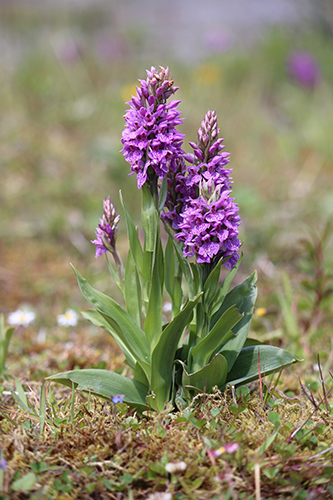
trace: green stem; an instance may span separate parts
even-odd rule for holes
[[[120,282],[122,283],[124,279],[123,276],[123,265],[119,254],[116,248],[116,245],[114,245],[114,250],[112,253],[117,269]]]

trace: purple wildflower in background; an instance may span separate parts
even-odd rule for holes
[[[117,217],[115,208],[109,196],[103,202],[103,217],[100,221],[96,230],[96,239],[91,241],[96,247],[96,259],[101,255],[108,252],[112,253],[117,261],[116,242],[116,234],[118,230],[117,225],[120,219],[119,214]]]
[[[184,243],[183,256],[188,257],[196,256],[198,263],[216,263],[221,257],[229,259],[223,264],[230,269],[237,263],[239,257],[237,253],[240,247],[240,242],[238,238],[238,227],[241,222],[238,212],[238,206],[230,196],[232,180],[230,176],[231,169],[226,167],[229,162],[229,153],[223,151],[224,147],[222,138],[218,138],[219,130],[215,111],[208,111],[198,131],[198,138],[197,143],[190,143],[194,153],[185,155],[178,162],[178,168],[175,173],[171,172],[168,176],[168,193],[166,203],[166,212],[162,214],[162,218],[171,225],[176,232],[175,237]]]
[[[126,57],[128,51],[127,44],[124,38],[120,35],[116,33],[107,31],[100,33],[96,41],[96,46],[95,48],[97,57],[104,62],[111,62],[115,60],[119,60]]]
[[[157,178],[163,178],[167,176],[168,172],[176,170],[177,160],[183,153],[181,147],[183,140],[183,135],[174,128],[184,121],[179,118],[180,112],[177,108],[180,101],[172,101],[167,103],[168,98],[178,90],[174,85],[174,81],[170,78],[169,69],[161,67],[158,73],[153,66],[147,73],[147,80],[140,80],[141,88],[137,87],[137,95],[129,101],[130,108],[124,115],[126,123],[122,136],[123,147],[122,152],[126,160],[131,166],[131,171],[137,175],[137,183],[139,190],[148,181],[157,183]]]
[[[321,78],[321,72],[318,64],[316,60],[312,54],[308,52],[304,51],[296,51],[291,53],[288,59],[287,65],[288,71],[291,77],[300,85],[309,88],[314,88],[319,82]]]
[[[227,51],[232,47],[233,41],[231,34],[227,30],[221,29],[216,29],[214,30],[209,30],[204,36],[204,43],[211,52],[222,53]]]

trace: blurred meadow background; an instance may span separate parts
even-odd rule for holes
[[[250,10],[246,1],[209,1],[202,4],[185,0],[166,2],[149,0],[116,2],[9,1],[1,0],[0,5],[0,204],[0,312],[6,315],[24,306],[36,313],[36,321],[13,337],[8,360],[9,371],[24,380],[37,380],[56,371],[95,366],[117,369],[123,359],[117,347],[106,334],[80,320],[76,327],[67,329],[57,325],[57,316],[70,307],[78,312],[87,306],[81,296],[69,263],[73,263],[98,289],[118,296],[116,286],[111,283],[104,259],[95,260],[91,241],[102,210],[102,199],[109,195],[121,213],[118,193],[120,188],[128,207],[139,223],[140,194],[120,151],[126,103],[134,92],[137,79],[146,77],[145,68],[169,66],[176,84],[185,122],[179,129],[186,134],[184,149],[189,152],[187,141],[196,139],[196,132],[208,108],[216,109],[226,148],[231,154],[235,196],[240,208],[244,260],[238,278],[239,282],[256,267],[259,275],[257,309],[251,335],[289,349],[306,358],[305,363],[296,367],[312,381],[317,379],[317,355],[329,371],[332,365],[331,327],[333,320],[331,291],[333,192],[333,10],[329,1],[253,1]],[[127,248],[125,223],[123,218],[119,226],[118,246],[124,256]],[[305,69],[297,70],[297,58],[305,56]]]

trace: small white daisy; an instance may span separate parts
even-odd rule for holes
[[[187,467],[187,464],[183,461],[179,461],[181,462],[173,462],[175,463],[170,462],[165,465],[165,470],[170,473],[172,474],[184,471]]]
[[[65,313],[57,316],[57,322],[59,326],[63,326],[67,327],[72,326],[76,326],[78,321],[78,315],[75,311],[71,309],[67,309]]]
[[[26,327],[31,323],[34,321],[36,316],[34,312],[31,311],[18,309],[14,312],[10,313],[7,320],[9,325],[16,326],[22,325],[22,326]]]
[[[155,492],[157,493],[150,494],[147,498],[146,500],[172,500],[172,494],[168,492]]]

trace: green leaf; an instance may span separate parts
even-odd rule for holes
[[[162,331],[162,301],[163,277],[159,273],[161,267],[163,270],[163,256],[161,248],[159,244],[159,250],[157,250],[157,257],[155,260],[152,276],[151,288],[146,318],[144,325],[144,330],[150,345],[151,350],[155,346]],[[160,279],[162,279],[162,284],[160,280]]]
[[[19,380],[15,377],[15,383],[16,389],[18,396],[27,408],[29,408],[29,403],[24,389]]]
[[[158,215],[153,198],[148,187],[147,183],[145,183],[142,188],[142,226],[144,233],[145,237],[144,250],[150,252],[154,252],[156,247],[156,241],[158,230]]]
[[[228,370],[230,371],[233,365],[245,343],[250,327],[255,302],[257,295],[257,290],[255,284],[257,277],[255,271],[253,274],[240,284],[234,287],[226,296],[219,310],[215,314],[212,319],[212,324],[215,325],[224,312],[233,305],[235,305],[240,313],[243,314],[243,318],[233,327],[232,331],[236,336],[225,344],[219,352],[224,355],[228,363]]]
[[[149,386],[149,382],[145,373],[141,367],[139,363],[136,363],[134,370],[134,372],[133,377],[135,381],[139,382],[148,387]]]
[[[232,369],[228,374],[226,381],[226,385],[238,385],[250,382],[259,378],[259,359],[261,376],[263,377],[288,366],[296,362],[301,360],[299,357],[284,350],[276,347],[265,345],[253,346],[243,348],[234,364]],[[258,353],[260,356],[258,359]]]
[[[179,267],[179,274],[175,276],[174,281],[175,281],[174,294],[172,298],[172,317],[173,317],[177,314],[178,314],[181,308],[183,300],[182,279],[182,273]]]
[[[12,489],[15,491],[27,492],[33,490],[35,486],[37,479],[36,475],[32,472],[31,472],[14,481],[12,485]]]
[[[133,258],[138,269],[140,273],[144,274],[144,269],[143,252],[136,228],[123,200],[122,194],[120,190],[119,194],[121,203],[124,211],[126,221],[129,244],[132,254]]]
[[[182,382],[185,389],[186,389],[190,386],[192,391],[195,387],[197,392],[205,392],[209,393],[215,385],[220,386],[224,384],[227,376],[227,371],[228,367],[227,362],[223,355],[219,354],[216,354],[209,364],[207,364],[199,370],[189,374],[184,367]]]
[[[164,269],[165,283],[165,287],[171,298],[172,304],[172,311],[173,317],[179,312],[182,302],[183,295],[182,290],[182,271],[180,266],[178,262],[175,257],[175,253],[173,245],[171,236],[169,234],[165,250]]]
[[[203,289],[204,294],[203,297],[203,303],[205,311],[208,312],[210,306],[215,296],[218,285],[221,269],[221,265],[223,261],[222,257],[217,264],[210,273],[204,284]]]
[[[190,358],[189,362],[191,371],[197,371],[207,364],[210,360],[213,354],[224,344],[229,340],[234,337],[234,335],[231,330],[242,318],[242,313],[241,315],[235,306],[231,306],[220,318],[208,334],[198,342],[195,346],[190,349]]]
[[[172,371],[175,355],[179,341],[186,327],[190,322],[193,310],[200,299],[202,294],[198,294],[193,301],[188,301],[184,307],[167,326],[162,332],[160,338],[151,355],[151,384],[150,389],[155,395],[155,403],[158,410],[162,410],[165,402],[169,400],[172,378]]]
[[[125,299],[127,312],[130,314],[137,324],[139,326],[141,326],[141,322],[142,302],[140,281],[131,250],[129,250],[127,257],[125,269]]]
[[[202,290],[202,284],[201,286],[202,280],[201,274],[200,272],[200,268],[196,263],[192,262],[190,265],[193,277],[194,289],[197,291]]]
[[[170,237],[175,250],[175,254],[185,278],[189,291],[189,298],[192,300],[195,294],[195,291],[193,279],[190,268],[187,261],[183,256],[182,249],[180,242],[176,241],[172,235],[169,227],[165,222],[164,224],[165,230]]]
[[[122,295],[124,295],[124,288],[123,284],[120,280],[118,274],[114,269],[109,259],[108,254],[106,254],[106,258],[109,271],[111,275],[119,290],[121,291]],[[123,273],[123,268],[121,263],[121,270]]]
[[[258,451],[259,456],[262,456],[267,450],[275,440],[279,433],[279,432],[280,431],[276,430],[263,442]]]
[[[81,312],[84,318],[88,319],[92,323],[96,326],[101,327],[109,333],[114,339],[118,344],[122,350],[126,358],[128,364],[133,370],[136,364],[136,359],[127,348],[122,340],[123,336],[118,324],[115,322],[111,322],[109,318],[104,316],[103,314],[95,310],[86,310]]]
[[[148,341],[144,332],[136,323],[131,316],[112,299],[104,294],[94,289],[81,275],[76,269],[72,266],[77,278],[81,291],[87,300],[100,312],[114,322],[111,326],[115,327],[115,322],[118,326],[118,335],[122,335],[122,341],[135,359],[140,363],[149,380],[150,377],[150,370],[149,361],[150,349]]]
[[[238,261],[235,266],[231,269],[222,283],[217,292],[212,303],[210,313],[212,317],[218,310],[221,306],[228,291],[232,281],[240,265],[243,255],[242,253]]]
[[[74,384],[75,389],[93,393],[97,396],[110,400],[112,395],[124,394],[124,402],[131,406],[137,407],[141,411],[146,409],[146,399],[148,391],[148,387],[135,380],[128,378],[110,371],[97,369],[83,369],[59,373],[46,378],[48,380],[53,381],[70,387]]]
[[[171,237],[169,234],[165,250],[165,287],[172,300],[174,293],[175,282],[174,280],[176,273],[176,264],[173,245]]]
[[[258,345],[264,345],[264,343],[256,339],[251,338],[247,338],[245,342],[243,347],[248,347]]]

